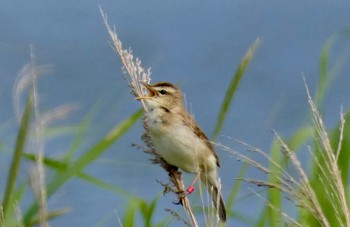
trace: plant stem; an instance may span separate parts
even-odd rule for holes
[[[17,136],[15,148],[13,157],[9,171],[9,174],[8,174],[6,187],[2,204],[3,212],[3,219],[6,220],[6,216],[8,211],[11,199],[11,196],[13,193],[20,165],[20,161],[22,157],[23,152],[23,148],[24,148],[29,127],[32,105],[31,94],[28,98],[25,110],[23,115],[21,121],[19,132]]]

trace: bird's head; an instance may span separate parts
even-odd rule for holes
[[[159,82],[152,85],[147,84],[143,84],[148,90],[150,95],[146,96],[142,96],[137,98],[139,100],[144,100],[147,106],[158,108],[165,108],[169,110],[175,109],[184,107],[183,106],[183,95],[181,91],[180,91],[178,87],[168,82]]]

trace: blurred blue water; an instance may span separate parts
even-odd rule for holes
[[[23,65],[29,61],[29,44],[34,45],[37,64],[50,64],[54,66],[52,72],[40,79],[41,110],[46,111],[63,104],[76,103],[80,107],[68,119],[61,121],[55,125],[78,124],[98,101],[99,106],[92,126],[87,135],[84,147],[89,147],[116,124],[139,108],[139,103],[133,100],[122,77],[120,61],[108,44],[109,37],[103,24],[98,5],[102,7],[108,15],[109,23],[114,24],[125,47],[132,47],[134,54],[142,59],[144,68],[152,67],[152,81],[169,81],[180,84],[181,89],[185,92],[190,109],[205,132],[210,135],[213,129],[219,108],[228,84],[240,60],[248,48],[257,37],[261,38],[262,44],[248,69],[236,96],[220,139],[244,153],[244,149],[229,141],[226,137],[238,138],[268,151],[272,138],[271,129],[275,129],[283,135],[288,136],[308,121],[308,109],[305,90],[302,77],[305,77],[312,92],[317,88],[320,52],[325,42],[334,34],[350,28],[350,2],[345,0],[333,1],[276,1],[205,1],[79,1],[40,1],[1,1],[0,6],[0,111],[2,153],[0,153],[0,173],[6,173],[17,126],[12,103],[12,91],[16,76]],[[138,124],[94,164],[87,168],[87,172],[110,183],[115,184],[148,200],[152,199],[163,190],[155,179],[167,179],[162,170],[148,162],[148,156],[130,147],[131,142],[140,142],[142,126]],[[122,217],[126,200],[82,181],[76,180],[68,183],[49,200],[49,208],[54,209],[69,206],[74,211],[51,222],[52,226],[94,226],[104,219],[103,226],[117,226],[117,217]],[[330,55],[333,66],[339,57],[346,60],[326,96],[324,110],[327,126],[333,126],[337,121],[341,105],[348,109],[350,102],[348,90],[349,82],[349,37],[339,36]],[[222,163],[221,173],[224,197],[228,195],[240,166],[230,154],[218,150]],[[263,202],[253,196],[245,198],[250,192],[245,185],[232,209],[253,218],[257,217]],[[46,152],[50,155],[58,155],[68,149],[72,137],[66,136],[47,141]],[[161,220],[165,214],[162,208],[168,208],[172,198],[168,196],[160,199],[156,220]],[[253,170],[249,172],[249,177],[263,177]],[[0,190],[2,194],[5,178],[0,178]],[[22,178],[26,177],[26,169],[22,169]],[[239,221],[233,220],[230,222],[245,226]]]

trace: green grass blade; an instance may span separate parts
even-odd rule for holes
[[[128,226],[132,227],[136,225],[134,225],[135,219],[136,211],[139,206],[140,206],[140,201],[138,200],[136,200],[130,199],[127,208],[126,207],[123,219],[123,226]]]
[[[119,195],[129,197],[135,197],[135,196],[114,185],[110,184],[107,183],[99,179],[87,174],[82,172],[82,173],[77,174],[76,176],[83,180],[84,180],[101,188],[111,192],[117,195]],[[44,157],[43,161],[46,166],[60,172],[62,172],[66,171],[69,166],[70,165],[64,162],[65,161],[60,161],[45,157]],[[28,153],[24,153],[24,157],[31,161],[35,162],[36,160],[35,155],[33,154]]]
[[[143,226],[147,227],[151,227],[156,225],[152,223],[152,218],[154,215],[155,208],[157,204],[159,197],[156,197],[156,198],[152,200],[150,204],[148,204],[146,200],[137,198],[136,197],[134,198],[130,198],[129,201],[127,208],[125,211],[123,219],[124,226],[134,226],[135,221],[135,217],[138,212],[140,212],[142,216],[143,220]]]
[[[329,223],[335,226],[339,225],[339,220],[344,217],[340,212],[338,201],[334,202],[329,194],[333,194],[331,186],[333,182],[326,179],[334,179],[333,173],[327,168],[328,160],[324,158],[325,149],[323,149],[317,134],[318,130],[315,125],[314,130],[315,135],[314,138],[314,152],[315,159],[312,163],[312,176],[310,177],[310,181],[317,196],[317,198],[323,211],[327,211],[325,213]],[[329,68],[329,54],[334,42],[338,37],[338,35],[345,35],[340,33],[332,36],[328,39],[323,48],[320,61],[320,78],[319,85],[315,93],[315,97],[314,99],[318,109],[322,109],[322,106],[327,88],[329,87],[330,83],[334,78],[343,64],[344,56],[338,60],[331,70]],[[341,173],[341,177],[347,191],[348,180],[349,162],[350,157],[349,152],[348,136],[349,130],[347,120],[344,129],[344,135],[343,142],[337,165]],[[329,139],[334,152],[336,151],[338,146],[340,133],[339,132],[339,123],[338,127],[330,132]],[[311,226],[319,225],[319,221],[311,214],[304,211],[300,211],[300,216]],[[320,182],[326,182],[322,187],[320,187]],[[349,121],[349,117],[346,117]]]
[[[261,215],[258,220],[256,226],[267,226],[265,225],[274,226],[279,226],[283,221],[283,215],[281,214],[282,208],[282,199],[283,193],[279,190],[270,188],[268,189],[267,204],[263,210]],[[270,161],[269,169],[273,174],[268,175],[268,182],[277,185],[281,183],[279,179],[283,178],[280,169],[287,169],[289,164],[290,159],[283,157],[280,149],[280,145],[275,138],[271,146],[270,153],[270,157],[279,167],[274,164]],[[310,139],[312,139],[314,134],[314,127],[302,127],[290,137],[286,143],[290,149],[296,151]]]
[[[67,170],[68,166],[68,164],[64,162],[60,161],[50,158],[44,157],[43,159],[43,163],[47,166],[54,169],[58,170],[62,172]],[[32,153],[25,153],[24,152],[23,157],[31,161],[36,162],[36,155]]]
[[[316,94],[314,99],[317,106],[320,108],[321,103],[323,103],[323,98],[324,100],[325,93],[330,81],[329,76],[328,62],[329,54],[330,50],[335,40],[335,36],[332,36],[326,43],[323,48],[322,51],[320,60],[320,64],[319,69],[320,67],[319,81],[319,85],[317,91],[316,89]]]
[[[274,227],[278,227],[282,221],[281,219],[282,217],[280,212],[282,209],[282,192],[276,189],[272,188],[268,189],[268,202],[270,206],[266,206],[268,216],[269,224],[269,226]],[[270,158],[276,163],[280,166],[284,167],[285,166],[282,162],[280,147],[277,140],[273,141],[272,146],[270,154]],[[272,184],[279,184],[282,177],[281,174],[282,174],[280,170],[277,166],[270,162],[270,164],[269,168],[272,174],[268,174],[268,181]]]
[[[15,187],[16,181],[20,166],[20,163],[22,156],[23,151],[28,133],[30,125],[30,119],[32,111],[32,101],[30,97],[29,97],[22,117],[19,131],[17,137],[14,152],[13,158],[11,163],[7,180],[6,187],[4,195],[2,204],[3,214],[4,219],[6,220],[6,217],[10,204],[11,197]]]
[[[214,141],[216,140],[222,128],[233,97],[242,78],[247,68],[257,49],[260,43],[260,39],[256,39],[255,41],[249,49],[241,61],[236,71],[234,76],[231,81],[225,95],[225,97],[220,109],[219,114],[214,132],[212,137]]]
[[[63,173],[58,173],[51,182],[47,185],[47,196],[49,197],[53,194],[66,182],[71,178],[81,173],[88,165],[99,157],[103,153],[124,134],[125,134],[128,129],[142,116],[143,112],[141,109],[128,118],[120,123],[103,138],[88,150],[77,160]],[[24,221],[26,224],[29,223],[38,210],[38,206],[35,201],[28,210],[24,217]]]
[[[2,219],[1,215],[4,214],[0,211],[0,226],[21,226],[21,220],[14,218],[16,214],[16,210],[14,209],[9,209],[7,212],[7,217],[9,217],[5,220],[1,220]],[[19,186],[16,187],[16,188],[13,193],[12,191],[11,198],[9,204],[17,204],[23,197],[24,196],[27,189],[27,185],[28,184],[24,183]],[[6,224],[5,222],[6,220]]]
[[[49,128],[45,128],[44,134],[45,138],[49,138],[48,139],[52,138],[56,138],[60,136],[64,136],[71,135],[75,134],[75,132],[77,128],[77,126],[59,126],[61,127]]]
[[[144,226],[148,227],[152,227],[153,226],[152,219],[153,215],[154,217],[154,213],[159,197],[157,197],[152,200],[152,201],[148,206],[147,202],[145,205],[141,210],[144,221]]]
[[[115,195],[122,196],[128,198],[136,198],[138,197],[128,192],[119,187],[118,186],[107,183],[99,179],[85,173],[81,173],[76,176],[82,179],[107,191],[114,193]],[[140,199],[139,197],[138,199]]]
[[[72,176],[73,176],[81,172],[87,166],[93,161],[95,160],[113,144],[123,135],[124,135],[129,128],[142,116],[143,112],[142,110],[139,110],[131,116],[122,122],[105,136],[103,139],[96,144],[90,149],[81,156],[75,163],[70,166],[69,171],[67,171],[67,175]]]
[[[61,209],[47,213],[46,219],[49,220],[51,220],[66,214],[72,211],[71,210],[70,208],[64,208],[62,209]],[[35,217],[28,226],[39,225],[40,223],[40,219],[39,217]]]
[[[268,209],[267,204],[264,209],[262,211],[259,217],[257,223],[253,226],[260,227],[264,227],[268,226],[269,221],[268,220]]]
[[[348,111],[345,115],[344,120],[345,120],[343,132],[343,137],[341,143],[342,144],[339,144],[340,140],[340,122],[338,125],[335,129],[333,129],[330,135],[330,142],[332,146],[334,151],[337,151],[339,145],[340,149],[338,161],[338,165],[341,173],[343,184],[344,186],[348,185],[349,174],[350,156],[350,111]]]
[[[227,206],[228,210],[232,210],[230,208],[232,207],[237,195],[238,195],[239,189],[241,186],[243,182],[244,181],[238,180],[236,180],[233,186],[230,194],[228,198],[226,204],[226,208]],[[243,163],[242,167],[241,167],[237,177],[239,179],[243,179],[247,171],[249,166],[247,163]]]
[[[315,145],[314,152],[319,164],[314,161],[313,175],[310,179],[317,196],[320,205],[325,214],[331,226],[338,226],[343,225],[338,221],[340,220],[344,221],[345,215],[347,215],[342,208],[340,201],[332,198],[338,196],[338,191],[334,189],[335,184],[333,183],[336,176],[331,171],[327,166],[328,165],[328,160],[324,158],[325,151],[320,143],[318,138],[315,138]],[[339,190],[345,190],[347,199],[349,200],[349,187],[348,180],[349,172],[350,150],[350,111],[345,116],[345,121],[343,137],[337,162],[337,167],[341,173],[340,177],[344,188],[339,188]],[[329,137],[333,152],[336,152],[338,148],[340,140],[340,122],[337,127],[330,132]],[[306,213],[303,217],[306,217],[307,222],[315,226],[320,222],[311,214]],[[322,184],[320,188],[320,182],[327,182]]]
[[[305,143],[308,139],[312,139],[314,134],[314,128],[310,126],[308,127],[304,127],[300,128],[297,132],[292,135],[287,142],[288,146],[290,149],[295,151],[299,149],[300,147],[301,146],[305,144]]]
[[[69,162],[71,161],[74,155],[81,145],[82,144],[85,137],[87,131],[91,123],[93,116],[95,112],[95,108],[93,108],[93,110],[88,114],[87,114],[79,125],[77,129],[77,133],[76,133],[72,143],[68,151],[68,152],[65,153],[64,158],[63,160],[68,163]]]

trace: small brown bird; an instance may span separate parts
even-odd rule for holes
[[[220,165],[218,157],[213,146],[207,137],[202,131],[191,115],[186,110],[184,105],[183,94],[176,86],[168,82],[161,82],[151,85],[143,84],[149,91],[149,96],[138,97],[139,100],[143,99],[148,111],[145,113],[150,136],[153,145],[156,151],[166,162],[187,172],[196,174],[207,187],[218,213],[219,217],[222,222],[226,222],[226,211],[220,190],[220,181],[218,176],[217,169]]]

